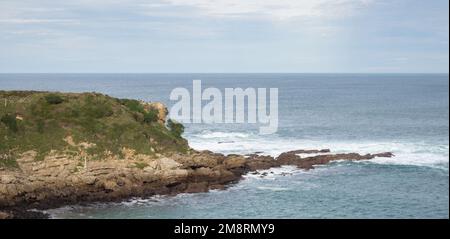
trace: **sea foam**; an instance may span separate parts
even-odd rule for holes
[[[402,165],[421,166],[448,169],[449,163],[449,147],[448,142],[434,144],[422,142],[380,141],[326,141],[286,138],[277,136],[269,137],[265,137],[254,134],[238,132],[214,132],[209,131],[196,134],[186,135],[192,148],[199,150],[212,150],[210,151],[226,154],[249,154],[257,152],[261,154],[276,157],[282,153],[288,151],[300,149],[331,149],[332,153],[347,153],[354,152],[362,154],[370,153],[393,152],[396,156],[392,158],[376,158],[370,161],[370,163],[394,165]],[[308,155],[301,155],[300,156],[305,157]]]

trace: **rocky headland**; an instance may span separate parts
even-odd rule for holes
[[[357,153],[333,154],[329,149],[311,150],[298,150],[283,153],[276,158],[255,153],[250,155],[224,155],[208,151],[197,151],[189,148],[186,140],[182,138],[183,126],[171,120],[166,120],[168,110],[160,103],[147,103],[133,100],[117,99],[102,94],[90,93],[79,94],[65,93],[0,91],[0,218],[43,218],[47,215],[28,209],[42,209],[53,208],[65,205],[104,201],[118,201],[133,197],[147,197],[160,194],[171,195],[186,193],[206,192],[212,189],[223,189],[237,182],[247,173],[287,165],[291,165],[306,170],[314,169],[315,165],[327,164],[332,161],[343,160],[355,161],[372,159],[376,157],[394,157],[390,152],[362,155]]]

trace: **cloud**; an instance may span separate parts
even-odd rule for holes
[[[14,24],[32,24],[51,23],[65,24],[72,23],[79,23],[79,21],[78,20],[70,19],[52,19],[32,18],[13,18],[11,19],[0,19],[0,25],[1,23]]]
[[[65,1],[43,0],[38,3],[30,0],[17,1],[3,0],[0,4],[0,23],[18,24],[73,23],[74,19],[65,18],[83,18],[83,20],[99,20],[103,17],[117,17],[134,19],[139,16],[173,18],[197,17],[232,18],[255,19],[284,20],[291,20],[299,18],[330,18],[352,15],[360,9],[368,6],[374,0],[154,0],[150,1],[144,0],[80,0],[76,1],[70,0]]]
[[[337,17],[350,15],[362,7],[367,7],[373,0],[165,0],[163,1],[176,6],[186,6],[196,9],[206,16],[219,17],[263,17],[278,20],[287,20],[295,18],[310,17]]]

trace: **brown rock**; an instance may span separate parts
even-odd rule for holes
[[[224,162],[224,165],[226,169],[232,169],[241,168],[245,167],[246,163],[246,159],[244,157],[240,156],[233,155],[228,157],[227,158]]]
[[[329,149],[324,149],[320,150],[298,150],[286,152],[286,153],[291,154],[310,154],[325,153],[329,153],[332,151]]]
[[[0,211],[0,220],[3,219],[8,219],[13,218],[11,217],[13,216],[8,213]]]
[[[165,157],[153,158],[149,156],[136,154],[121,160],[109,158],[104,160],[89,160],[86,168],[79,168],[80,158],[69,159],[55,153],[41,161],[20,161],[22,171],[1,171],[0,178],[0,208],[15,206],[27,208],[36,206],[46,208],[83,202],[118,200],[134,196],[148,196],[156,194],[173,194],[185,192],[205,192],[211,189],[223,189],[232,183],[238,182],[244,174],[252,171],[267,169],[284,165],[294,165],[303,169],[313,169],[314,165],[325,164],[335,160],[365,160],[377,157],[393,157],[392,153],[386,153],[362,155],[353,153],[349,154],[330,154],[313,156],[302,158],[296,154],[329,153],[329,150],[299,150],[282,153],[276,160],[272,157],[253,154],[246,157],[239,155],[224,155],[206,151],[199,152],[192,150],[190,154],[181,154]],[[18,215],[35,217],[28,212],[20,211]],[[146,165],[143,169],[136,167],[136,162]]]
[[[164,124],[166,120],[168,113],[167,107],[162,103],[160,102],[153,102],[149,103],[145,102],[140,102],[143,104],[144,108],[147,112],[153,109],[157,110],[158,112],[158,122],[162,124]]]
[[[16,178],[12,175],[0,175],[0,183],[5,184],[10,184],[15,182],[16,180]]]
[[[186,193],[190,193],[207,192],[209,190],[208,183],[206,182],[200,182],[198,183],[192,183],[188,184],[186,189],[185,190]]]
[[[388,152],[377,154],[370,154],[362,155],[355,153],[335,154],[320,155],[302,158],[296,154],[300,151],[293,151],[281,154],[277,159],[281,165],[295,165],[300,168],[308,170],[314,168],[314,165],[320,165],[327,164],[332,161],[343,160],[355,161],[364,160],[368,160],[372,159],[376,157],[392,157],[393,155],[392,153]]]
[[[253,155],[249,155],[249,156],[246,161],[246,164],[250,171],[263,170],[269,169],[275,167],[279,167],[280,165],[280,163],[270,156],[262,156],[254,154]]]
[[[105,181],[104,183],[103,181],[103,186],[105,190],[110,191],[114,191],[116,190],[118,186],[116,182],[114,181]]]

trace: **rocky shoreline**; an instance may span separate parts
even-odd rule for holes
[[[184,126],[167,118],[168,111],[163,104],[156,102],[150,103],[128,99],[119,99],[96,93],[69,93],[22,91],[0,91],[0,100],[4,103],[4,107],[0,107],[0,218],[44,218],[48,216],[34,209],[47,209],[82,203],[119,201],[134,197],[147,197],[155,195],[175,195],[181,193],[207,192],[212,189],[224,189],[237,182],[247,173],[288,165],[292,165],[305,170],[313,169],[315,165],[325,164],[338,160],[368,160],[378,157],[393,157],[392,153],[371,154],[361,155],[356,153],[342,154],[332,154],[329,149],[315,150],[298,150],[283,153],[276,158],[258,153],[247,155],[224,155],[207,151],[195,151],[188,146],[187,140],[182,137]]]
[[[123,159],[92,161],[81,167],[78,159],[70,159],[60,155],[54,155],[42,161],[32,160],[32,155],[25,155],[18,163],[21,170],[0,170],[0,218],[45,218],[49,216],[29,209],[48,209],[67,205],[94,202],[108,202],[124,200],[133,197],[147,197],[155,195],[175,195],[181,193],[191,193],[206,192],[212,189],[225,189],[242,179],[242,176],[248,173],[288,165],[296,166],[300,169],[309,170],[314,169],[314,165],[321,165],[340,160],[358,161],[372,159],[376,157],[394,157],[390,152],[363,155],[355,153],[341,154],[334,154],[328,149],[320,150],[298,150],[283,153],[276,158],[258,154],[244,155],[224,155],[207,151],[196,151],[192,150],[187,154],[175,154],[168,156],[152,157],[132,153]]]

